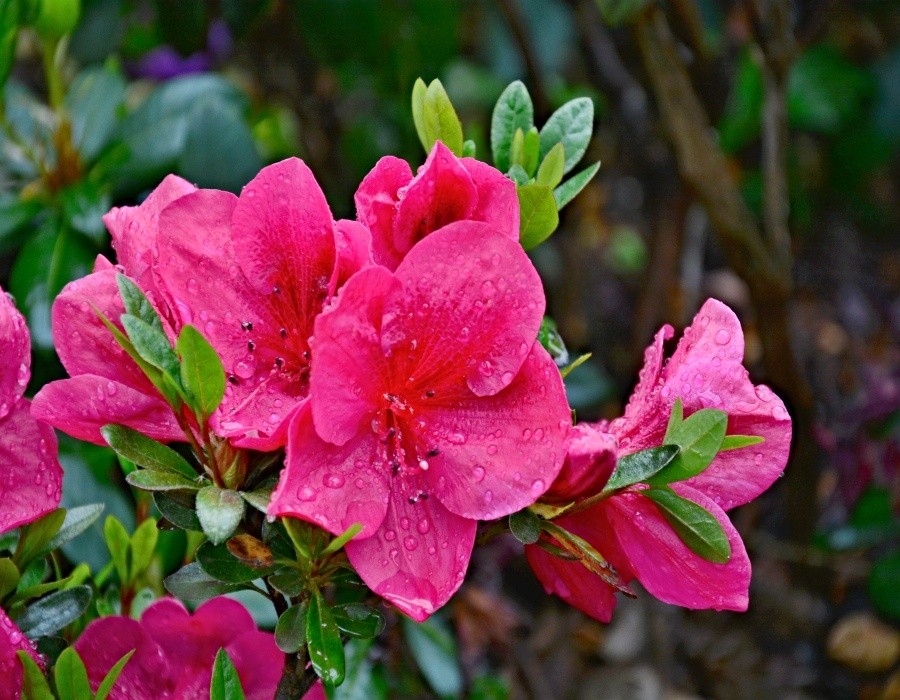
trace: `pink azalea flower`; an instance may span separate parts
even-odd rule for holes
[[[273,635],[258,630],[251,616],[241,604],[231,599],[220,597],[207,601],[191,615],[179,601],[168,598],[158,600],[145,610],[139,622],[127,617],[115,616],[100,618],[89,625],[73,646],[85,663],[92,688],[96,690],[112,666],[129,651],[136,650],[109,696],[113,700],[208,700],[213,665],[218,649],[225,649],[237,670],[247,700],[269,700],[274,696],[284,663],[284,657],[275,644]]]
[[[172,314],[159,292],[151,267],[157,237],[160,214],[166,206],[196,189],[181,178],[170,175],[137,207],[114,208],[104,218],[118,256],[118,268],[100,256],[93,273],[66,286],[54,302],[52,313],[53,334],[57,353],[71,378],[46,384],[34,399],[34,415],[78,439],[105,445],[99,429],[110,422],[125,425],[161,441],[184,441],[185,436],[169,406],[135,363],[117,343],[98,315],[97,310],[121,329],[120,316],[125,312],[116,281],[117,272],[122,272],[136,282],[160,314],[165,325],[172,325]]]
[[[310,341],[314,319],[352,272],[371,264],[369,231],[354,221],[334,221],[324,196],[308,167],[295,157],[264,168],[242,191],[240,198],[226,192],[205,189],[184,197],[167,208],[160,218],[156,280],[177,316],[176,324],[192,323],[203,333],[222,358],[229,380],[226,396],[213,422],[216,432],[247,448],[272,449],[285,443],[283,424],[306,396],[309,388]]]
[[[286,466],[268,512],[274,516],[288,515],[309,520],[336,534],[359,522],[364,528],[345,548],[352,564],[368,586],[419,621],[447,601],[461,583],[472,551],[477,519],[496,519],[534,502],[553,480],[562,464],[564,439],[571,422],[560,374],[546,352],[535,341],[545,305],[538,275],[518,243],[479,222],[456,222],[424,238],[408,254],[393,273],[382,267],[370,267],[351,278],[334,304],[316,319],[309,404],[290,424]]]
[[[652,501],[641,494],[641,486],[631,487],[585,510],[558,518],[555,523],[589,541],[616,569],[625,583],[636,578],[652,595],[666,602],[694,609],[708,608],[746,610],[751,568],[743,543],[724,511],[757,498],[781,475],[788,457],[792,422],[782,402],[766,386],[754,386],[742,364],[744,344],[739,320],[728,307],[712,298],[705,303],[666,364],[663,360],[663,342],[674,334],[672,328],[665,325],[647,350],[639,381],[623,416],[608,424],[582,425],[573,430],[566,463],[548,495],[556,502],[570,501],[600,492],[612,472],[615,458],[662,444],[672,406],[679,397],[683,403],[685,416],[702,408],[715,408],[728,413],[728,434],[762,436],[764,443],[720,453],[703,473],[671,486],[677,494],[705,508],[720,522],[731,544],[732,558],[725,564],[712,563],[695,554],[678,537]],[[614,590],[577,562],[562,560],[534,545],[526,547],[527,559],[548,593],[555,593],[574,606],[601,621],[608,622],[615,605]]]
[[[0,288],[0,494],[0,534],[33,521],[52,511],[60,504],[62,471],[57,458],[57,441],[52,428],[34,419],[30,411],[30,402],[22,397],[30,376],[30,339],[25,321],[5,292]],[[26,650],[36,661],[40,661],[32,645],[4,612],[0,612],[0,700],[18,698],[21,685],[21,669],[15,651]]]
[[[355,196],[358,220],[372,231],[375,262],[393,270],[416,243],[430,233],[451,222],[469,220],[485,222],[501,233],[517,241],[519,236],[519,207],[515,184],[496,169],[473,158],[457,158],[442,142],[436,142],[426,161],[415,177],[406,161],[392,156],[382,158],[360,184]]]

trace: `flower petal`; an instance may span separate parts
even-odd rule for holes
[[[372,254],[372,235],[368,228],[357,222],[349,220],[340,220],[335,223],[337,261],[329,288],[329,294],[333,296],[349,279],[352,275],[358,271],[374,265]]]
[[[363,525],[362,536],[369,536],[378,529],[385,517],[390,488],[387,473],[378,457],[379,444],[375,435],[370,432],[360,436],[339,447],[324,441],[317,435],[313,424],[312,413],[307,404],[298,413],[290,425],[285,466],[269,507],[269,515],[297,517],[317,524],[335,535],[340,534],[355,523]]]
[[[437,141],[423,166],[407,187],[400,200],[393,226],[393,247],[402,256],[427,235],[450,223],[471,218],[478,204],[478,193],[471,177],[461,161],[441,142]]]
[[[143,393],[127,385],[91,374],[83,374],[64,380],[52,382],[44,386],[34,398],[32,412],[35,417],[76,438],[100,445],[107,444],[100,433],[100,428],[111,423],[127,426],[161,442],[184,441],[185,437],[171,409],[161,398]]]
[[[471,219],[489,224],[499,232],[516,241],[519,241],[520,209],[515,183],[495,168],[474,158],[463,158],[461,162],[471,177],[478,196],[476,208],[471,215]]]
[[[354,437],[376,403],[382,401],[383,385],[381,380],[389,371],[389,361],[384,355],[380,341],[380,333],[385,302],[391,292],[400,287],[395,277],[384,267],[372,267],[357,274],[343,287],[335,303],[318,317],[315,326],[315,351],[312,358],[310,385],[313,417],[318,434],[326,441],[340,445]]]
[[[406,161],[392,156],[386,156],[379,160],[362,181],[354,197],[358,220],[371,230],[374,261],[394,270],[402,258],[402,254],[395,249],[393,239],[393,222],[400,199],[399,190],[409,184],[413,177],[411,169]]]
[[[425,448],[439,451],[428,459],[429,467],[425,475],[431,494],[436,497],[452,512],[464,517],[480,519],[496,519],[532,504],[545,492],[560,470],[565,454],[565,443],[571,424],[571,415],[560,374],[552,359],[540,345],[535,343],[520,371],[506,389],[492,396],[478,397],[470,395],[445,401],[439,393],[433,398],[434,404],[422,413]]]
[[[721,524],[731,544],[732,555],[730,561],[724,564],[712,563],[699,556],[684,544],[653,502],[636,491],[627,491],[603,502],[604,511],[613,533],[635,572],[635,576],[652,595],[665,602],[693,609],[709,609],[742,611],[747,610],[751,565],[741,538],[722,509],[710,498],[684,484],[672,484],[672,488],[681,496],[707,509]]]
[[[615,469],[617,458],[617,442],[615,437],[606,431],[606,426],[584,423],[573,426],[568,436],[565,460],[562,469],[545,496],[545,500],[563,504],[599,492],[609,479]]]
[[[24,392],[30,377],[30,338],[26,322],[14,305],[11,298],[0,287],[0,419],[7,415]]]
[[[351,540],[344,548],[357,573],[371,589],[417,621],[422,621],[446,603],[463,581],[474,544],[476,521],[454,515],[443,507],[435,498],[421,499],[412,504],[398,492],[391,497],[385,519],[378,531],[370,537]]]
[[[543,316],[545,301],[539,276],[519,244],[497,233],[485,224],[467,221],[451,224],[429,235],[413,248],[397,269],[396,274],[403,287],[388,304],[382,333],[382,346],[385,352],[407,352],[413,357],[408,368],[418,383],[435,391],[446,387],[459,392],[462,378],[471,391],[480,396],[495,394],[511,383],[534,343]]]
[[[30,642],[13,622],[9,619],[4,611],[0,608],[0,680],[0,700],[19,700],[21,696],[22,684],[22,670],[21,663],[16,655],[16,651],[26,651],[39,665],[43,666],[43,662]]]
[[[166,206],[179,198],[196,190],[192,184],[175,175],[168,175],[161,183],[139,206],[113,208],[102,218],[111,234],[113,247],[116,251],[118,261],[124,269],[126,274],[134,279],[145,290],[155,290],[155,285],[150,273],[153,249],[156,243],[157,230],[159,215]]]
[[[0,420],[0,482],[3,486],[3,496],[0,500],[0,533],[33,521],[55,509],[59,504],[61,495],[62,469],[58,461],[56,436],[51,428],[32,417],[29,400],[19,399],[8,415]]]

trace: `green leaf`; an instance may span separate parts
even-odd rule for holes
[[[477,154],[477,148],[475,143],[472,139],[468,139],[463,142],[463,149],[462,156],[464,157],[475,158]]]
[[[162,322],[155,309],[145,295],[133,281],[123,274],[117,273],[116,277],[119,293],[124,305],[126,313],[139,319],[160,333],[164,333]]]
[[[66,111],[71,117],[73,143],[84,161],[91,162],[109,141],[116,126],[124,102],[126,91],[126,81],[118,69],[107,64],[101,67],[90,68],[77,75],[67,91],[65,98]]]
[[[534,513],[527,508],[510,515],[508,521],[510,530],[517,540],[524,544],[534,544],[540,537],[542,530],[542,520]]]
[[[19,26],[19,14],[20,0],[0,0],[0,91],[3,88],[10,74],[15,61]]]
[[[119,677],[136,650],[131,650],[120,659],[109,671],[103,679],[98,687],[94,700],[106,700],[114,687]]]
[[[23,633],[30,638],[35,638],[52,634],[62,629],[81,616],[87,609],[90,603],[92,595],[90,587],[86,586],[77,586],[52,593],[30,605],[22,615],[15,620]]]
[[[327,686],[335,687],[343,681],[345,674],[345,657],[339,629],[320,592],[316,589],[309,600],[306,624],[306,635],[309,657],[314,670]]]
[[[520,241],[523,247],[527,250],[535,247],[544,241],[555,231],[559,222],[557,205],[551,189],[543,185],[533,184],[527,184],[516,187],[520,206]]]
[[[524,137],[522,166],[529,176],[533,175],[538,166],[540,158],[539,150],[540,148],[540,138],[538,130],[533,127],[524,133]]]
[[[54,696],[45,677],[43,672],[30,655],[25,650],[15,651],[23,670],[23,677],[22,700],[55,700]]]
[[[337,552],[362,530],[362,524],[358,523],[354,523],[341,534],[331,541],[322,552],[322,556],[327,556]]]
[[[87,671],[83,662],[77,652],[72,647],[68,647],[60,654],[53,671],[55,684],[59,697],[68,700],[93,700],[93,695],[88,678]]]
[[[143,360],[160,370],[171,379],[175,386],[179,386],[178,378],[180,374],[178,359],[174,351],[164,333],[138,317],[125,313],[121,318],[121,322],[135,350]]]
[[[106,506],[100,503],[95,503],[73,508],[66,511],[63,523],[59,530],[44,548],[43,553],[48,553],[65,545],[86,531],[97,520]]]
[[[248,586],[241,584],[230,584],[219,581],[205,572],[198,563],[192,562],[166,578],[163,583],[166,589],[171,595],[191,603],[198,604],[213,597],[245,589]]]
[[[345,647],[345,652],[347,659],[347,670],[344,682],[331,693],[330,700],[388,700],[388,689],[386,684],[373,677],[373,663],[368,652],[372,645],[371,640],[364,640],[354,639],[349,641]]]
[[[350,636],[355,638],[370,639],[376,637],[383,631],[385,624],[384,616],[377,610],[361,603],[349,603],[331,608],[338,628]]]
[[[719,449],[719,452],[743,448],[765,442],[765,438],[761,436],[743,435],[726,435]]]
[[[514,166],[518,166],[522,168],[523,172],[528,176],[528,172],[525,166],[525,132],[519,127],[515,132],[510,147],[510,167]]]
[[[164,517],[175,526],[184,530],[200,532],[202,528],[196,514],[195,497],[193,493],[184,491],[155,491],[153,495],[154,503]]]
[[[463,138],[462,126],[453,106],[440,80],[434,79],[426,90],[423,108],[423,123],[426,139],[423,143],[426,152],[430,152],[435,142],[439,140],[457,156],[462,156]]]
[[[20,580],[20,571],[10,558],[0,558],[0,601],[11,592],[15,590]]]
[[[196,501],[197,515],[204,532],[213,544],[220,544],[224,542],[233,534],[243,517],[245,510],[245,503],[239,493],[233,490],[223,489],[211,485],[203,488],[198,492]]]
[[[225,650],[220,648],[216,656],[212,674],[210,690],[210,700],[246,700],[236,668]]]
[[[185,459],[173,449],[154,440],[126,426],[109,424],[101,427],[101,433],[108,444],[116,453],[139,466],[152,470],[160,470],[178,474],[190,480],[197,479],[197,473]]]
[[[543,159],[537,173],[536,180],[536,184],[544,185],[551,188],[557,187],[560,183],[564,174],[563,170],[565,162],[565,150],[562,143],[558,143],[554,145]]]
[[[188,324],[181,329],[175,348],[181,360],[181,382],[187,394],[189,406],[203,423],[211,416],[218,407],[224,395],[226,384],[224,368],[218,354],[196,328]]]
[[[510,168],[507,174],[509,178],[519,186],[528,184],[532,181],[528,174],[522,166],[516,163],[514,163]]]
[[[425,97],[427,90],[427,86],[423,79],[420,77],[416,79],[413,87],[411,99],[411,107],[414,125],[421,142],[427,153],[431,149],[426,145],[428,141],[428,137],[425,129],[424,114]]]
[[[564,380],[576,369],[586,362],[592,357],[592,353],[587,353],[581,355],[572,362],[559,370],[561,375]]]
[[[274,488],[274,485],[263,485],[249,492],[241,491],[240,493],[244,500],[254,508],[264,514],[267,514],[268,505],[269,505]]]
[[[727,563],[731,557],[731,546],[723,527],[710,512],[693,502],[681,497],[667,487],[646,489],[641,493],[653,501],[679,537],[694,553],[710,562],[722,564]]]
[[[677,398],[674,403],[671,410],[663,440],[664,444],[670,443],[675,430],[680,426],[684,419],[683,416],[683,403],[681,399]]]
[[[150,565],[153,559],[159,536],[156,519],[147,517],[135,530],[130,539],[130,560],[129,581],[135,581]]]
[[[161,470],[143,469],[129,473],[126,477],[126,481],[135,488],[148,491],[178,491],[191,490],[196,491],[202,487],[196,479],[189,479],[175,472]]]
[[[125,527],[118,519],[111,515],[106,518],[104,525],[104,537],[120,582],[125,586],[129,581],[129,569],[128,562],[130,543],[130,538]]]
[[[455,641],[452,633],[440,615],[433,615],[422,623],[417,623],[408,618],[403,618],[404,635],[408,646],[420,670],[436,694],[443,698],[460,696],[463,688],[463,680]]]
[[[279,649],[286,654],[296,653],[306,643],[306,620],[308,604],[304,601],[287,609],[279,618],[275,628],[275,640]]]
[[[227,583],[247,583],[273,572],[275,567],[259,569],[246,565],[231,554],[225,544],[216,545],[208,541],[202,544],[197,551],[196,556],[197,561],[205,572],[217,580]]]
[[[900,620],[900,596],[896,595],[900,587],[900,551],[885,555],[879,559],[872,568],[868,583],[868,592],[877,611],[893,620]]]
[[[38,520],[26,525],[20,529],[20,535],[14,558],[20,570],[24,570],[31,561],[40,556],[42,552],[46,550],[49,543],[57,535],[65,520],[66,513],[65,509],[58,509],[49,513]]]
[[[560,210],[572,201],[584,188],[597,173],[601,163],[598,161],[567,180],[557,187],[554,191],[554,197]]]
[[[559,332],[556,322],[551,317],[543,317],[538,335],[538,341],[550,355],[558,366],[565,366],[569,361],[569,353]]]
[[[594,110],[592,99],[585,97],[580,97],[567,102],[554,112],[540,131],[540,158],[544,159],[556,144],[562,143],[565,152],[564,173],[571,171],[584,155],[592,134]]]
[[[702,409],[695,412],[682,422],[671,426],[671,431],[664,440],[666,444],[677,445],[681,451],[669,466],[648,480],[650,484],[661,485],[690,478],[704,471],[716,456],[724,440],[728,418],[725,412],[715,409]]]
[[[626,455],[618,459],[615,470],[603,490],[611,491],[646,481],[672,463],[680,451],[678,445],[664,445],[659,447],[651,448]]]
[[[521,81],[515,81],[508,86],[499,97],[493,112],[491,124],[491,147],[495,167],[502,172],[507,172],[511,164],[510,151],[514,135],[517,129],[521,129],[526,132],[532,128],[534,114],[533,105],[527,89]]]

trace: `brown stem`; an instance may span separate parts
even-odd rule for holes
[[[318,678],[314,671],[307,667],[307,661],[304,654],[286,654],[284,669],[278,686],[274,700],[298,700],[303,697],[316,682]]]

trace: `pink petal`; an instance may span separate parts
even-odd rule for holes
[[[136,280],[144,290],[156,290],[150,272],[152,253],[156,240],[159,215],[166,206],[179,198],[196,190],[194,186],[181,178],[170,174],[162,182],[146,199],[140,206],[114,208],[102,218],[111,234],[113,246],[116,250],[118,262],[123,266],[126,274]]]
[[[349,220],[340,220],[335,223],[337,261],[329,288],[329,294],[334,295],[349,279],[352,275],[358,271],[374,265],[372,254],[372,235],[368,228],[357,222]]]
[[[475,210],[478,202],[478,193],[470,175],[463,165],[444,144],[438,141],[434,146],[425,163],[407,187],[399,202],[393,228],[393,245],[401,256],[431,232],[453,222],[469,219]]]
[[[415,620],[422,621],[446,603],[463,581],[474,544],[476,522],[450,513],[435,499],[421,499],[412,504],[398,492],[391,497],[386,516],[378,532],[369,538],[351,540],[345,548],[350,561],[359,575],[370,588]]]
[[[706,509],[720,522],[731,544],[732,554],[730,561],[724,564],[711,563],[692,552],[681,540],[651,500],[632,490],[606,500],[602,504],[612,530],[622,550],[628,558],[636,576],[649,593],[665,602],[693,609],[709,609],[743,611],[747,609],[751,567],[743,542],[726,515],[713,500],[684,484],[673,484],[672,488],[681,496],[690,500]]]
[[[606,431],[606,427],[582,422],[572,428],[568,437],[564,464],[558,476],[546,494],[544,499],[558,503],[567,503],[599,492],[609,479],[616,465],[617,453],[617,442],[614,436]]]
[[[0,287],[0,419],[7,415],[24,392],[30,377],[30,338],[26,322],[14,305],[11,298]]]
[[[20,700],[22,687],[22,670],[21,663],[16,655],[16,651],[26,651],[42,668],[44,664],[32,645],[15,624],[9,619],[4,611],[0,608],[0,700]]]
[[[55,300],[52,309],[53,334],[57,352],[63,365],[71,376],[91,374],[128,386],[145,394],[158,396],[156,390],[137,365],[119,345],[110,331],[102,322],[97,312],[101,313],[110,321],[121,329],[119,320],[125,309],[120,297],[114,269],[108,269],[69,283]]]
[[[317,319],[315,326],[315,351],[312,358],[310,392],[313,397],[322,397],[312,401],[313,418],[319,435],[325,440],[340,445],[354,437],[376,403],[380,403],[385,390],[382,379],[389,371],[389,364],[382,351],[380,333],[385,301],[389,294],[399,286],[393,275],[383,267],[373,267],[357,274],[344,286],[336,302]]]
[[[354,196],[357,213],[357,219],[371,230],[374,261],[394,270],[402,258],[402,254],[395,250],[393,239],[393,224],[397,206],[400,200],[399,190],[409,184],[413,176],[407,161],[392,156],[386,156],[378,161],[373,169],[363,180]]]
[[[565,441],[571,425],[571,415],[560,374],[552,359],[540,345],[535,343],[520,371],[506,389],[492,396],[476,397],[471,395],[444,399],[438,392],[421,415],[426,426],[420,439],[427,448],[437,450],[438,454],[427,459],[429,467],[425,475],[430,493],[452,512],[463,517],[489,520],[499,518],[534,503],[547,489],[559,473],[565,454]]]
[[[519,203],[515,183],[495,168],[473,158],[463,158],[461,162],[471,177],[478,195],[476,207],[470,218],[476,221],[481,221],[490,225],[498,231],[515,241],[519,241],[520,213]]]
[[[103,255],[102,254],[98,254],[95,259],[94,267],[92,272],[100,272],[108,270],[115,270],[116,266]]]
[[[127,653],[134,650],[134,654],[124,668],[110,695],[110,700],[175,700],[172,693],[177,679],[177,673],[161,648],[142,628],[140,622],[118,615],[95,620],[89,624],[73,645],[86,666],[92,689],[96,691],[109,670]]]
[[[124,425],[162,442],[184,441],[185,437],[168,405],[160,398],[143,393],[127,385],[91,374],[83,374],[64,380],[52,382],[44,386],[34,398],[32,413],[39,420],[43,421],[76,438],[100,445],[106,444],[99,429],[109,423]]]
[[[290,516],[310,521],[337,535],[356,523],[364,525],[360,536],[369,536],[378,529],[385,517],[390,487],[387,471],[378,456],[379,444],[375,435],[369,432],[355,438],[342,447],[337,447],[319,438],[314,427],[311,410],[306,405],[291,422],[284,470],[269,507],[269,514],[273,516]]]
[[[20,399],[5,418],[0,418],[0,482],[3,486],[3,495],[0,499],[0,533],[33,521],[52,511],[59,505],[61,494],[62,471],[57,454],[57,439],[52,429],[47,425],[40,423],[31,416],[29,400]]]
[[[544,311],[545,301],[539,276],[519,244],[496,233],[484,223],[456,222],[431,234],[414,247],[397,269],[396,275],[403,285],[387,308],[382,334],[382,348],[388,352],[410,352],[409,370],[423,389],[438,391],[445,389],[461,390],[460,381],[464,376],[468,389],[480,396],[494,394],[511,383],[534,343]]]
[[[283,324],[271,298],[261,294],[247,282],[238,264],[232,241],[232,219],[238,199],[229,193],[212,190],[200,190],[169,206],[160,217],[158,255],[155,272],[160,288],[178,314],[177,325],[190,323],[203,333],[222,359],[229,381],[222,404],[213,421],[213,426],[218,434],[240,441],[257,439],[275,448],[284,443],[272,439],[286,417],[305,395],[305,379],[295,372],[302,362],[294,352],[289,352],[280,332]]]

